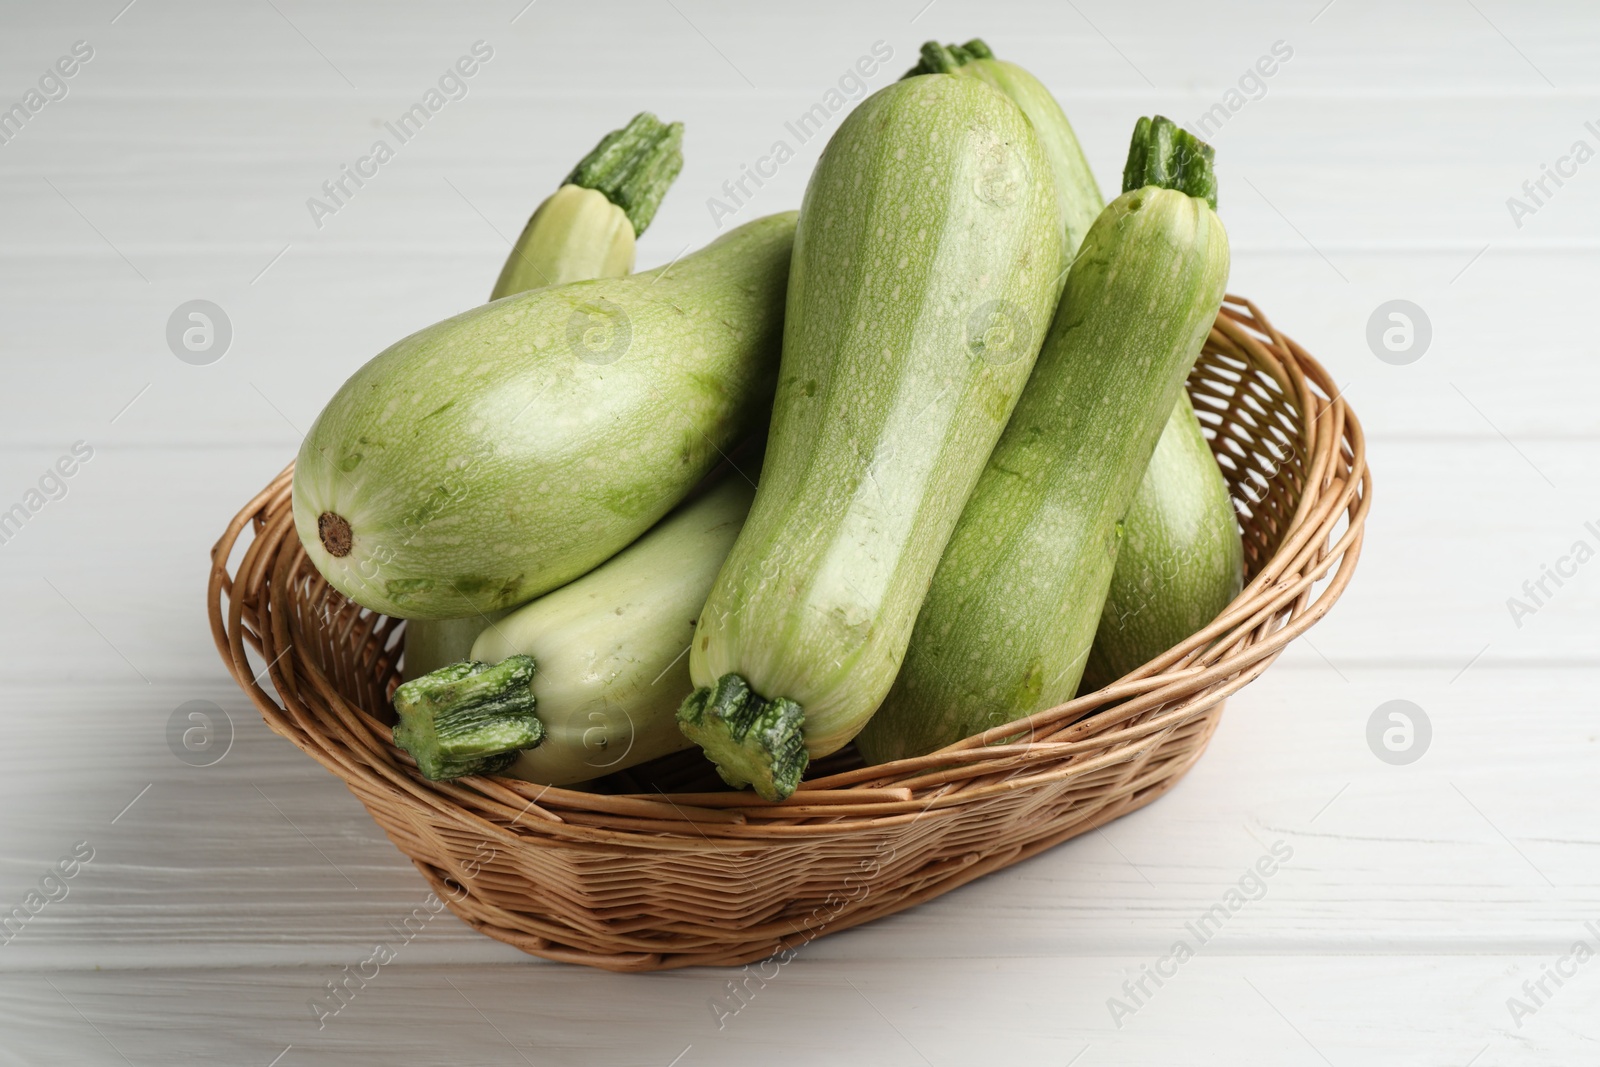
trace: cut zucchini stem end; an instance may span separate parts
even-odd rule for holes
[[[800,705],[786,698],[767,699],[756,694],[739,674],[727,673],[712,686],[699,688],[684,701],[676,716],[681,730],[716,764],[722,780],[735,787],[751,786],[763,799],[778,802],[790,796],[797,787],[810,760],[803,739],[804,714]]]
[[[1217,183],[1213,165],[1214,151],[1210,145],[1165,117],[1157,115],[1152,117],[1142,117],[1137,121],[1131,142],[1123,179],[1122,192],[1127,193],[1143,187],[1156,186],[1181,192],[1197,199],[1205,200],[1214,211],[1217,205]]]
[[[494,774],[510,765],[521,751],[538,745],[545,735],[543,725],[535,714],[535,700],[531,687],[536,665],[530,656],[514,655],[495,665],[472,661],[451,664],[402,685],[395,691],[394,704],[399,720],[393,730],[394,743],[412,756],[424,777],[437,781],[472,775]]]

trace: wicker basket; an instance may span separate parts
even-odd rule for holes
[[[1112,686],[1029,718],[1027,743],[998,743],[1020,732],[1013,723],[927,756],[864,768],[852,749],[814,764],[799,791],[779,805],[723,788],[695,749],[602,781],[595,792],[546,787],[493,776],[430,784],[391,742],[389,697],[397,681],[403,623],[362,609],[331,590],[309,562],[293,532],[289,469],[278,476],[233,520],[213,550],[207,605],[217,646],[233,675],[272,727],[340,777],[455,912],[474,928],[535,955],[620,971],[747,963],[922,902],[1139,808],[1168,790],[1201,755],[1219,720],[1224,699],[1261,674],[1288,642],[1325,614],[1351,578],[1371,495],[1362,432],[1322,368],[1247,301],[1229,297],[1187,386],[1237,504],[1244,536],[1247,587],[1212,625]],[[265,661],[276,695],[257,684],[250,649]]]

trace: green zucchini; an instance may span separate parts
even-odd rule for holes
[[[484,629],[470,649],[471,664],[525,663],[533,670],[528,686],[543,738],[535,747],[524,746],[514,728],[506,732],[507,747],[491,752],[478,742],[471,753],[476,758],[499,757],[527,749],[498,767],[499,773],[554,786],[584,781],[691,746],[676,726],[675,711],[691,687],[687,653],[698,613],[748,511],[755,489],[743,476],[733,472],[700,497],[684,505],[625,550],[582,577],[527,604]],[[467,711],[459,702],[440,695],[413,712],[408,742],[415,739],[422,747],[406,746],[423,766],[439,763],[428,745],[437,734],[424,714],[446,721]],[[452,685],[463,666],[454,664],[400,688],[420,692]],[[530,709],[508,703],[503,712],[514,727]],[[478,713],[476,721],[485,730],[493,724],[493,715]]]
[[[807,186],[796,241],[784,327],[783,357],[763,475],[750,516],[700,615],[689,663],[696,689],[679,712],[680,725],[717,765],[724,780],[778,800],[794,790],[808,761],[848,744],[889,688],[941,549],[1029,373],[1059,286],[1062,264],[1053,175],[1027,119],[1009,100],[978,80],[933,73],[898,82],[872,95],[846,118],[827,146]]]
[[[1097,690],[1184,640],[1215,618],[1236,595],[1242,583],[1242,546],[1233,505],[1186,394],[1181,392],[1128,512],[1110,590],[1081,688]],[[1055,171],[1066,231],[1068,259],[1074,257],[1089,225],[1103,208],[1103,199],[1063,110],[1047,90],[1022,68],[995,58],[985,42],[975,39],[962,46],[925,42],[916,74],[938,69],[981,78],[1010,96],[1032,121]]]
[[[1069,262],[1105,203],[1079,143],[1059,102],[1037,78],[1018,65],[995,58],[988,46],[978,38],[964,44],[943,46],[932,40],[922,44],[920,63],[903,77],[934,73],[947,73],[979,79],[1009,97],[1027,116],[1052,168],[1063,225],[1065,245]]]
[[[300,450],[292,484],[296,530],[312,562],[335,588],[369,609],[404,618],[461,618],[521,603],[588,572],[648,529],[764,419],[775,382],[795,214],[756,219],[662,270],[533,290],[468,311],[402,340],[365,365],[343,385],[313,425]]]
[[[1229,264],[1227,238],[1213,210],[1215,186],[1209,147],[1160,117],[1139,120],[1129,153],[1129,173],[1139,175],[1139,188],[1118,198],[1101,213],[1083,243],[1034,372],[940,560],[893,688],[857,742],[870,763],[918,755],[1070,699],[1077,687],[1113,574],[1117,523],[1125,516],[1161,431],[1222,302]]]
[[[1243,545],[1233,501],[1186,392],[1168,420],[1126,516],[1115,571],[1080,688],[1090,691],[1102,688],[1192,636],[1222,612],[1242,588]],[[1140,178],[1136,173],[1124,178],[1125,187]]]
[[[535,210],[506,260],[489,300],[496,300],[539,287],[595,278],[622,277],[632,272],[635,260],[635,237],[644,233],[665,193],[681,169],[682,123],[663,124],[650,112],[640,112],[624,127],[609,133],[574,169],[563,184]],[[406,625],[403,677],[409,680],[469,657],[471,646],[486,625],[501,618],[510,609],[498,609],[460,619],[413,619]]]
[[[1168,420],[1124,522],[1124,533],[1109,591],[1080,689],[1089,692],[1109,684],[1183,641],[1212,621],[1238,594],[1242,585],[1242,542],[1231,497],[1185,392]]]

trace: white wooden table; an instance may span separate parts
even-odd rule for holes
[[[703,0],[596,5],[520,0],[447,5],[86,0],[45,6],[9,0],[0,11],[0,107],[17,101],[81,40],[93,51],[0,149],[0,511],[21,502],[29,517],[1,543],[0,911],[43,903],[0,944],[0,1064],[974,1064],[1574,1064],[1600,1061],[1600,963],[1568,953],[1600,950],[1599,563],[1584,562],[1520,618],[1507,605],[1580,542],[1600,549],[1600,350],[1592,323],[1600,287],[1600,162],[1560,163],[1579,139],[1600,150],[1600,15],[1591,6],[1491,0],[1025,4],[835,0],[783,8]],[[1133,118],[1156,110],[1191,123],[1210,110],[1239,291],[1326,362],[1370,432],[1378,498],[1357,580],[1332,616],[1232,703],[1207,756],[1171,795],[1137,814],[908,913],[814,943],[720,1030],[708,1003],[726,992],[719,970],[624,977],[535,961],[441,915],[321,1030],[307,1003],[426,897],[426,886],[338,781],[269,732],[217,662],[201,607],[208,548],[234,510],[291,457],[301,433],[342,378],[395,338],[482,300],[527,213],[596,137],[643,107],[687,123],[686,169],[640,249],[646,267],[715,235],[707,204],[879,40],[894,52],[874,89],[912,63],[920,41],[977,36],[1039,74],[1064,101],[1104,185],[1114,186]],[[307,204],[480,39],[493,57],[337,212],[314,219]],[[1272,847],[1293,856],[1182,966],[1161,963],[1174,942]],[[168,348],[168,316],[195,298],[223,308],[233,335],[220,361],[191,366]],[[231,717],[232,748],[210,767],[181,762],[167,741],[175,712],[198,699]],[[1414,701],[1432,724],[1423,758],[1393,766],[1368,747],[1368,719],[1390,699]],[[1424,310],[1432,341],[1413,363],[1382,362],[1366,339],[1374,310],[1399,298]],[[737,220],[797,205],[819,138],[740,209]],[[1225,92],[1280,40],[1293,54],[1232,102]],[[1124,988],[1158,966],[1175,973],[1136,998]],[[1570,174],[1530,200],[1543,163]]]

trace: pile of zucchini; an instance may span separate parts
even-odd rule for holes
[[[294,519],[305,551],[331,585],[367,608],[410,620],[394,738],[430,779],[497,773],[555,785],[574,785],[698,744],[728,783],[780,801],[795,791],[810,761],[855,742],[869,764],[918,755],[1053,706],[1117,678],[1204,627],[1239,591],[1242,549],[1232,503],[1183,387],[1222,300],[1230,262],[1209,147],[1161,116],[1137,121],[1118,198],[1105,205],[1066,116],[1042,83],[977,42],[924,46],[918,66],[850,112],[822,153],[799,210],[754,220],[665,268],[633,275],[634,244],[680,169],[682,128],[645,113],[604,139],[532,216],[486,304],[409,336],[374,358],[341,387],[306,437],[294,470]]]

